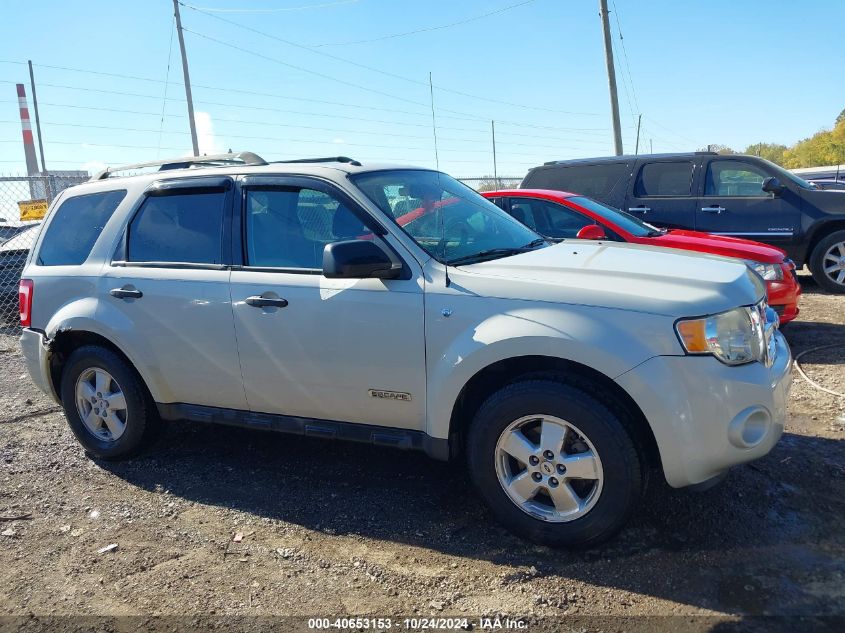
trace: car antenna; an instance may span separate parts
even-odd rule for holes
[[[440,190],[442,199],[442,190],[440,182],[439,159],[437,143],[436,123],[432,75],[429,71],[430,100],[431,106],[433,136],[438,188]],[[445,280],[445,286],[450,287],[450,280],[447,261],[445,257],[445,240],[442,208],[442,204],[438,211],[439,221],[441,232],[441,241],[444,245],[443,247]]]

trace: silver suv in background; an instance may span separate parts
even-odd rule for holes
[[[20,287],[23,351],[34,382],[63,406],[69,425],[87,452],[102,460],[130,457],[151,441],[163,420],[187,419],[422,450],[437,459],[465,457],[478,492],[501,522],[520,535],[551,545],[590,545],[612,536],[637,506],[649,470],[658,470],[673,487],[710,484],[735,465],[766,455],[782,434],[789,383],[790,351],[767,304],[763,282],[739,261],[619,243],[568,241],[553,245],[450,176],[432,170],[360,163],[343,157],[268,164],[252,153],[184,161],[145,175],[121,178],[108,171],[62,193],[52,206],[26,266]]]

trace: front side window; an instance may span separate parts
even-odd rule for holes
[[[72,197],[65,199],[54,213],[40,247],[37,260],[39,265],[47,266],[66,265],[79,265],[85,261],[107,222],[126,195],[125,189]]]
[[[704,194],[708,196],[745,197],[760,197],[768,195],[762,189],[762,182],[768,175],[756,166],[746,162],[735,160],[715,160],[710,162],[707,172]]]
[[[546,245],[542,238],[466,185],[443,173],[423,170],[394,170],[361,174],[351,178],[365,195],[389,217],[424,250],[435,259],[449,264],[468,263],[503,257]],[[407,206],[413,208],[403,213],[395,211],[408,200]]]
[[[151,196],[146,199],[130,224],[128,238],[127,261],[142,263],[156,262],[210,264],[222,264],[224,209],[226,193],[222,191],[208,191]]]
[[[325,246],[336,241],[373,238],[373,233],[342,201],[323,191],[294,187],[248,188],[246,195],[246,230],[247,262],[248,266],[318,270],[322,269],[322,259]]]
[[[644,165],[640,171],[633,191],[636,197],[671,196],[669,197],[691,196],[691,185],[694,165],[690,162],[657,162]]]
[[[537,199],[521,198],[511,198],[511,215],[518,220],[543,235],[553,239],[576,238],[579,231],[585,226],[595,223],[592,219],[573,210],[552,202]]]

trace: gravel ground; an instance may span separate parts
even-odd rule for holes
[[[668,621],[633,616],[676,616],[672,629],[689,622],[699,630],[736,630],[737,616],[790,616],[790,631],[845,626],[845,473],[845,400],[813,388],[795,371],[786,434],[770,456],[734,470],[725,482],[704,494],[673,490],[655,476],[640,512],[616,539],[586,552],[557,551],[520,541],[498,526],[478,501],[461,466],[433,462],[419,454],[197,424],[173,423],[152,452],[128,463],[93,462],[82,453],[56,406],[31,385],[13,338],[0,335],[0,592],[0,615],[210,615],[430,616],[498,614],[528,618],[528,622],[602,622],[606,630],[663,628]],[[805,289],[800,319],[784,329],[794,353],[839,342],[842,346],[808,353],[801,360],[808,376],[821,385],[841,393],[845,384],[845,297],[820,294],[809,277],[801,277]],[[0,630],[14,622],[24,631],[25,620],[0,620]],[[570,616],[615,616],[608,620],[576,620]],[[723,616],[721,620],[685,616]]]

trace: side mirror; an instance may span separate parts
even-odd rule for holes
[[[387,279],[399,277],[403,264],[393,261],[383,248],[371,240],[351,240],[332,243],[325,246],[323,256],[323,275],[328,278],[376,278]]]
[[[602,226],[595,224],[589,224],[580,229],[576,235],[576,239],[595,240],[604,240],[608,238]]]
[[[776,177],[768,177],[763,180],[762,185],[762,189],[764,192],[771,193],[774,195],[778,195],[782,194],[785,188],[779,181]]]

